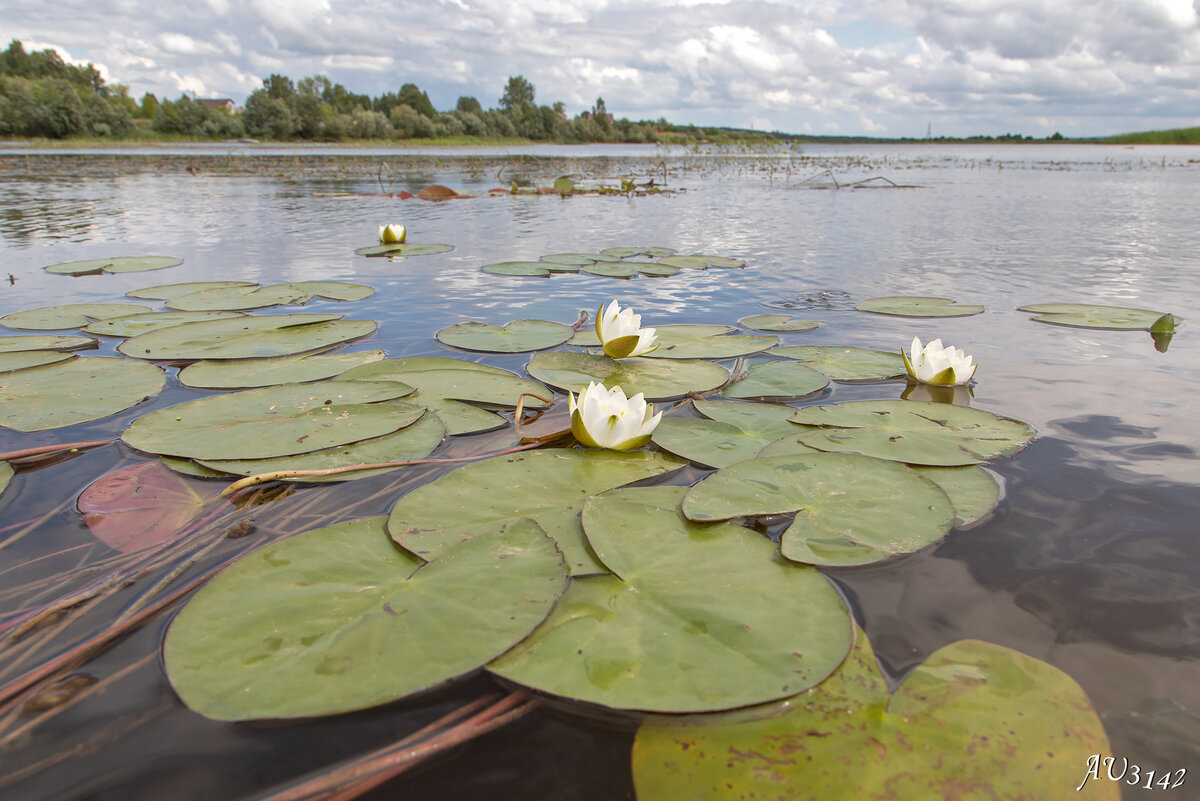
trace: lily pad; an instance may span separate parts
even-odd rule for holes
[[[75,358],[75,354],[46,350],[33,350],[27,351],[0,353],[0,372],[10,372],[64,361]]]
[[[305,717],[339,713],[379,705],[430,688],[474,670],[518,642],[545,618],[562,592],[565,581],[561,559],[553,544],[535,524],[524,520],[458,545],[436,562],[422,565],[388,541],[382,516],[335,525],[278,541],[235,562],[199,591],[177,615],[166,635],[163,654],[169,680],[186,705],[203,715],[220,720]]]
[[[12,467],[8,462],[0,461],[0,494],[5,490],[14,474],[14,471]]]
[[[658,447],[703,466],[720,468],[755,457],[764,446],[780,438],[800,431],[796,424],[788,421],[796,410],[786,405],[723,401],[693,401],[694,408],[708,419],[670,417],[662,419],[653,433],[652,440]]]
[[[866,636],[859,631],[851,655],[829,679],[767,716],[769,709],[756,719],[727,721],[718,716],[678,724],[667,720],[647,720],[637,733],[631,764],[639,801],[724,801],[731,798],[767,798],[779,800],[885,798],[899,801],[1013,799],[1087,799],[1091,801],[1119,801],[1120,784],[1107,780],[1082,782],[1092,755],[1112,753],[1101,722],[1081,687],[1054,666],[1001,646],[973,640],[955,642],[931,654],[891,695]]]
[[[939,297],[907,296],[888,296],[865,300],[856,304],[856,308],[862,311],[895,316],[928,318],[959,317],[976,315],[984,311],[983,305],[960,305],[951,299]]]
[[[938,484],[951,500],[956,514],[954,526],[960,528],[972,525],[987,516],[998,504],[1001,496],[1001,489],[994,475],[983,468],[976,465],[957,467],[912,467],[915,471]]]
[[[500,275],[539,277],[548,277],[551,273],[564,272],[578,272],[580,268],[576,265],[560,265],[543,262],[527,261],[509,261],[484,265],[481,269],[485,272]]]
[[[370,296],[375,290],[363,285],[316,281],[275,284],[261,287],[243,287],[208,289],[176,296],[166,301],[167,307],[174,310],[193,311],[243,311],[279,305],[297,305],[306,303],[317,296],[335,300],[358,300]]]
[[[597,276],[624,279],[629,279],[638,274],[639,270],[637,266],[631,263],[621,262],[619,263],[596,263],[580,266],[580,272]]]
[[[884,459],[918,465],[949,466],[972,464],[1011,455],[1022,449],[1037,433],[1026,423],[1001,417],[982,410],[941,403],[894,400],[890,401],[861,401],[803,408],[791,420],[814,428],[796,438],[803,445],[823,451],[843,453],[860,453]]]
[[[62,352],[93,348],[98,346],[98,341],[92,337],[72,336],[40,335],[22,335],[18,336],[0,336],[0,353],[6,354],[10,353],[36,351],[57,351]]]
[[[668,325],[655,328],[659,346],[645,356],[649,358],[704,359],[724,359],[761,352],[778,344],[778,338],[773,336],[756,336],[732,334],[734,327],[719,325]]]
[[[430,255],[448,252],[454,249],[453,245],[443,244],[398,243],[360,248],[355,251],[356,254],[367,256],[407,256]]]
[[[818,321],[810,321],[800,320],[790,315],[776,314],[763,314],[745,317],[739,320],[738,324],[744,327],[771,332],[801,332],[815,329],[822,324]]]
[[[746,260],[703,254],[694,254],[692,255],[671,255],[659,259],[659,263],[680,268],[697,269],[705,270],[709,267],[726,268],[740,268],[745,266]]]
[[[415,422],[390,434],[334,447],[297,455],[270,459],[220,460],[201,460],[200,465],[221,473],[248,476],[283,470],[316,470],[423,458],[431,453],[443,440],[446,429],[437,413],[426,412]],[[318,483],[342,481],[369,477],[403,468],[375,468],[323,477],[301,477],[293,480]]]
[[[628,263],[636,266],[638,274],[654,277],[668,277],[676,275],[680,272],[680,268],[657,263],[633,261]]]
[[[1164,316],[1164,312],[1133,308],[1091,304],[1047,303],[1022,306],[1017,310],[1040,315],[1032,318],[1036,321],[1056,325],[1084,328],[1115,330],[1148,330]]]
[[[0,374],[0,425],[22,431],[34,431],[58,428],[103,418],[131,407],[162,390],[166,374],[157,366],[125,359],[101,357],[76,357],[67,361]]]
[[[258,287],[258,283],[246,281],[206,281],[204,282],[187,282],[153,286],[127,292],[126,296],[138,299],[165,300],[199,291],[213,289],[246,288]]]
[[[143,257],[117,257],[109,259],[90,259],[60,263],[47,266],[43,269],[49,273],[75,276],[105,273],[124,273],[156,270],[181,265],[183,260],[175,257],[155,256],[145,256]]]
[[[201,398],[152,412],[134,421],[121,436],[129,446],[146,452],[199,459],[230,459],[263,458],[299,454],[388,434],[415,422],[424,411],[420,406],[392,400],[410,393],[412,388],[398,382],[328,381],[306,384],[287,384]]]
[[[735,524],[698,525],[681,519],[677,509],[683,486],[616,490],[586,500],[582,521],[594,549],[618,575],[575,579],[548,620],[520,645],[487,666],[495,674],[540,691],[615,708],[674,713],[718,710],[757,704],[794,694],[823,680],[842,661],[851,643],[850,615],[829,582],[814,569],[778,561],[771,541]]]
[[[617,257],[598,253],[557,253],[540,256],[542,262],[580,267],[601,262],[617,262],[621,260]]]
[[[512,321],[503,326],[478,322],[463,322],[436,332],[436,338],[445,344],[468,350],[498,353],[514,353],[540,350],[557,346],[569,340],[574,332],[570,326],[550,321],[526,319]]]
[[[730,398],[798,398],[817,392],[828,386],[829,380],[828,375],[797,362],[777,360],[753,365],[747,370],[746,375],[723,390],[720,394]]]
[[[646,256],[652,258],[660,258],[675,255],[676,251],[671,248],[653,246],[649,247],[616,247],[606,248],[600,251],[604,255],[620,259],[631,258],[637,256]]]
[[[120,352],[136,358],[154,360],[244,359],[288,355],[318,350],[365,336],[375,331],[377,325],[372,321],[344,320],[337,314],[288,314],[256,317],[242,317],[184,324],[134,336],[117,347]]]
[[[721,469],[690,488],[681,505],[687,519],[698,522],[796,512],[796,519],[781,537],[780,550],[786,558],[803,563],[833,566],[859,565],[880,561],[897,554],[913,552],[941,539],[954,523],[956,510],[938,485],[905,466],[879,459],[845,454],[817,453],[752,459]]]
[[[226,389],[253,388],[288,383],[300,383],[331,378],[355,367],[381,360],[387,355],[382,349],[361,352],[334,354],[304,354],[263,359],[233,360],[207,360],[193,363],[179,372],[179,381],[185,385],[199,388]]]
[[[149,307],[132,304],[69,304],[14,312],[0,318],[0,324],[9,328],[27,330],[56,330],[82,327],[92,321],[131,314],[152,311]]]
[[[212,311],[168,311],[166,312],[148,312],[121,316],[93,322],[83,328],[86,332],[107,336],[128,337],[185,323],[239,317],[244,316],[234,312]]]
[[[211,484],[206,486],[207,492],[168,469],[159,460],[129,465],[106,474],[90,484],[80,495],[76,504],[86,526],[96,538],[118,552],[127,553],[162,544],[179,535],[183,527],[195,519],[217,493]]]
[[[789,346],[772,349],[769,355],[785,357],[806,363],[837,381],[873,381],[906,376],[906,371],[902,357],[897,353],[850,346]]]
[[[642,392],[647,400],[661,400],[681,397],[691,392],[706,392],[721,386],[729,377],[724,368],[710,362],[694,360],[687,361],[639,357],[614,361],[606,356],[566,352],[535,353],[527,367],[528,372],[535,378],[557,388],[576,393],[586,388],[590,382],[598,382],[609,388],[620,385],[628,396]]]
[[[598,492],[677,470],[687,464],[673,457],[642,451],[623,452],[575,449],[543,449],[488,459],[462,466],[400,498],[391,510],[388,527],[393,540],[416,555],[433,560],[458,543],[524,516],[536,520],[559,545],[571,575],[606,572],[585,542],[579,515],[585,498]]]

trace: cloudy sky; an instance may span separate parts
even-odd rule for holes
[[[193,0],[187,4],[140,0],[0,0],[0,38],[22,40],[28,50],[55,46],[71,61],[95,63],[109,81],[128,84],[133,95],[230,97],[239,103],[274,71],[296,79],[320,72],[360,93],[376,95],[411,81],[427,91],[438,109],[452,109],[459,95],[476,96],[485,107],[496,106],[508,76],[522,74],[535,85],[539,104],[562,100],[572,116],[603,96],[610,112],[635,119],[664,117],[673,122],[815,133],[896,136],[999,134],[1086,136],[1200,124],[1200,0],[617,0]]]

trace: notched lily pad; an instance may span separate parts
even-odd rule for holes
[[[778,344],[778,337],[733,334],[734,327],[719,325],[668,325],[655,328],[659,347],[646,354],[646,358],[705,359],[726,359],[760,352]]]
[[[824,346],[786,346],[772,349],[769,355],[786,357],[805,363],[829,376],[832,380],[845,382],[860,381],[875,381],[906,376],[906,370],[902,357],[897,353],[850,346]]]
[[[789,420],[796,410],[787,405],[724,401],[698,401],[693,402],[694,408],[708,419],[680,417],[663,418],[653,433],[652,440],[658,447],[703,466],[720,468],[755,457],[764,446],[780,438],[802,430]]]
[[[841,662],[851,643],[849,615],[836,592],[816,570],[772,559],[773,543],[735,524],[698,525],[681,519],[677,508],[682,486],[616,490],[586,500],[582,521],[593,547],[618,575],[574,579],[554,612],[530,637],[487,667],[495,674],[540,691],[615,708],[674,713],[729,709],[792,695],[822,680]]]
[[[537,525],[525,519],[457,546],[433,563],[423,565],[388,541],[382,516],[339,524],[280,540],[235,562],[202,588],[174,618],[162,647],[166,671],[173,688],[190,708],[207,717],[223,720],[305,717],[334,714],[383,704],[433,687],[474,670],[524,638],[551,610],[565,585],[561,556]]]
[[[961,305],[949,298],[916,296],[889,296],[869,299],[857,303],[855,307],[862,311],[895,316],[912,317],[957,317],[970,316],[982,313],[985,308],[981,305]]]
[[[98,347],[98,341],[92,337],[72,336],[40,335],[20,335],[16,336],[0,336],[0,354],[35,351],[54,351],[63,352],[94,348]]]
[[[1162,312],[1135,308],[1090,304],[1047,303],[1022,306],[1017,310],[1038,315],[1032,320],[1055,325],[1084,328],[1115,330],[1150,330],[1165,317],[1172,317],[1169,328],[1163,324],[1161,333],[1174,330],[1175,318]]]
[[[577,265],[557,265],[544,262],[526,261],[508,261],[483,265],[482,271],[492,274],[501,275],[531,277],[546,277],[555,272],[578,272],[579,268]]]
[[[0,374],[0,425],[22,431],[34,431],[58,428],[103,418],[131,407],[160,391],[165,384],[165,373],[156,366],[126,359],[102,357],[77,357],[66,361]]]
[[[193,293],[201,290],[256,287],[258,283],[246,281],[207,281],[205,282],[187,282],[153,286],[127,292],[125,296],[138,299],[165,300],[181,295]]]
[[[602,262],[619,262],[620,258],[600,253],[557,253],[540,256],[542,262],[580,267]]]
[[[659,259],[660,264],[681,268],[705,270],[709,267],[726,268],[740,268],[746,265],[746,260],[727,257],[703,254],[693,254],[691,255],[671,255]]]
[[[76,354],[47,350],[31,350],[29,351],[7,352],[0,352],[0,373],[14,371],[61,362],[74,358]]]
[[[780,543],[781,554],[795,562],[829,566],[850,566],[877,562],[902,553],[911,553],[941,539],[954,523],[955,511],[945,492],[937,484],[905,466],[870,457],[842,454],[814,453],[751,459],[722,469],[695,484],[683,498],[682,510],[687,519],[702,522],[796,512],[795,520],[783,534]]]
[[[356,249],[355,254],[371,257],[384,256],[412,256],[437,254],[452,251],[455,246],[444,244],[395,243],[397,244],[384,244]]]
[[[142,359],[161,360],[241,359],[289,355],[318,350],[365,336],[375,331],[377,325],[372,321],[344,320],[337,314],[288,314],[284,315],[248,316],[183,324],[130,337],[117,348],[123,354]]]
[[[576,394],[586,388],[590,382],[603,383],[606,387],[621,386],[629,397],[642,392],[647,400],[661,400],[681,397],[691,392],[705,392],[721,386],[728,378],[727,370],[707,361],[636,358],[614,360],[605,356],[567,352],[536,353],[526,367],[530,375],[547,384]]]
[[[245,311],[279,305],[298,305],[306,303],[316,297],[332,300],[349,301],[362,300],[374,294],[374,288],[365,285],[331,281],[303,281],[262,286],[219,288],[206,289],[169,298],[166,302],[167,308],[184,311]]]
[[[109,259],[90,259],[59,263],[43,267],[45,271],[55,274],[79,276],[84,275],[106,273],[122,273],[148,271],[176,266],[183,263],[183,259],[161,256],[145,256],[143,257],[117,257]]]
[[[653,246],[647,247],[635,247],[614,247],[606,248],[600,251],[604,255],[620,259],[624,259],[639,256],[645,256],[651,258],[660,258],[675,255],[676,251],[671,248]]]
[[[445,344],[467,350],[500,353],[516,353],[540,350],[557,346],[569,340],[574,332],[570,326],[550,321],[526,319],[512,321],[502,326],[479,322],[463,322],[436,332],[436,338]]]
[[[95,334],[105,336],[128,337],[186,323],[238,317],[243,316],[235,312],[213,311],[168,311],[166,312],[147,312],[110,318],[89,323],[83,330]]]
[[[985,518],[999,503],[1001,496],[1001,487],[992,473],[976,465],[956,467],[929,467],[913,466],[915,471],[938,484],[951,500],[956,514],[955,527],[962,528],[970,526]]]
[[[737,322],[741,326],[757,330],[772,332],[802,332],[812,330],[822,325],[819,321],[810,321],[800,320],[790,315],[776,314],[763,314],[744,317]]]
[[[0,325],[10,328],[24,330],[58,330],[82,327],[92,321],[132,314],[152,311],[149,307],[132,304],[68,304],[14,312],[0,318]]]
[[[301,383],[332,378],[352,368],[381,360],[387,355],[382,349],[361,352],[332,354],[307,354],[259,359],[233,360],[207,360],[194,363],[180,371],[178,378],[186,386],[214,389],[235,389],[261,387],[289,383]]]
[[[747,370],[745,376],[734,382],[720,393],[724,397],[745,399],[772,398],[799,398],[822,390],[829,385],[829,377],[825,374],[797,362],[777,360],[753,365]]]

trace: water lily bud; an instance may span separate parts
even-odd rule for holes
[[[940,339],[935,339],[923,347],[919,337],[914,337],[908,354],[902,348],[901,352],[908,375],[915,382],[938,386],[954,386],[969,383],[978,365],[973,363],[973,358],[960,349],[950,346],[943,346]]]
[[[661,412],[655,414],[653,404],[647,404],[641,392],[628,399],[620,385],[609,389],[593,382],[576,397],[568,392],[572,434],[584,446],[626,451],[641,447],[648,442],[654,429],[661,419]]]
[[[597,312],[595,329],[605,354],[614,360],[638,356],[651,351],[658,347],[654,328],[641,329],[641,316],[634,314],[632,309],[621,309],[617,301],[613,300],[607,307],[602,305]]]
[[[382,244],[395,244],[404,243],[406,236],[406,230],[405,226],[397,224],[379,226],[379,239]]]

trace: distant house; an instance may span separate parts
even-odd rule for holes
[[[230,113],[234,112],[236,107],[233,99],[223,98],[218,99],[197,99],[197,102],[209,108],[222,109]]]

